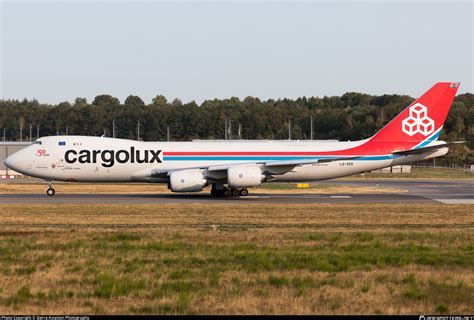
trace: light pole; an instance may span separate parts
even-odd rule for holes
[[[225,120],[225,139],[226,141],[228,137],[227,124],[227,118],[223,119]]]
[[[140,141],[140,121],[137,121],[137,140]]]
[[[289,119],[288,122],[288,136],[289,136],[288,140],[291,140],[291,119]]]

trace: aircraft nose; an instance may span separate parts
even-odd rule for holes
[[[7,157],[4,161],[5,166],[9,167],[10,169],[11,167],[11,162],[12,164],[11,156]]]
[[[18,165],[17,167],[18,159],[18,155],[15,153],[9,156],[4,160],[4,164],[9,168],[13,170],[18,171]]]

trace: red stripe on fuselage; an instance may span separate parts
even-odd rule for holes
[[[245,156],[266,155],[320,155],[320,152],[164,152],[164,156]]]
[[[198,152],[178,151],[168,151],[163,152],[163,156],[346,156],[383,155],[388,154],[395,150],[407,150],[415,146],[420,141],[408,142],[378,142],[374,143],[369,140],[361,145],[346,149],[323,151],[264,151],[266,152],[258,151],[202,151]]]

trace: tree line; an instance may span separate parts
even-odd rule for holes
[[[352,92],[340,96],[304,97],[293,99],[272,99],[264,100],[254,97],[205,100],[199,105],[194,101],[184,103],[178,99],[168,101],[163,95],[158,95],[147,105],[139,96],[129,95],[122,104],[118,98],[106,94],[97,96],[90,104],[85,98],[76,98],[74,103],[64,102],[54,105],[41,103],[36,100],[0,100],[0,128],[4,128],[5,140],[20,141],[20,128],[23,128],[23,140],[29,140],[30,125],[35,138],[38,127],[40,136],[62,134],[77,135],[101,135],[112,136],[112,124],[115,123],[115,138],[137,139],[137,126],[140,122],[140,139],[147,141],[166,141],[169,135],[171,141],[188,141],[194,139],[225,139],[225,123],[232,125],[228,137],[237,138],[240,130],[240,139],[288,139],[290,121],[291,123],[291,139],[310,139],[311,123],[313,118],[313,139],[359,140],[370,137],[413,101],[412,97],[405,95],[382,95],[378,96]],[[440,139],[447,141],[467,140],[466,145],[453,148],[449,155],[441,160],[447,163],[474,163],[474,155],[471,151],[474,147],[474,94],[466,93],[456,97],[443,129]]]

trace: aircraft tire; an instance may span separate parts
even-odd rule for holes
[[[55,194],[55,189],[53,188],[48,188],[46,192],[48,196],[54,196]]]
[[[225,190],[224,188],[224,196],[226,197],[230,197],[232,194],[231,189],[226,188]]]
[[[224,191],[222,190],[211,190],[211,196],[216,197],[220,197],[224,196]]]
[[[239,189],[233,188],[231,190],[232,196],[239,196],[240,192]]]
[[[218,189],[216,185],[217,184],[212,184],[211,192],[210,192],[213,197],[220,197],[224,196],[224,189]]]
[[[247,196],[249,192],[248,191],[246,188],[244,188],[239,191],[240,196]]]

